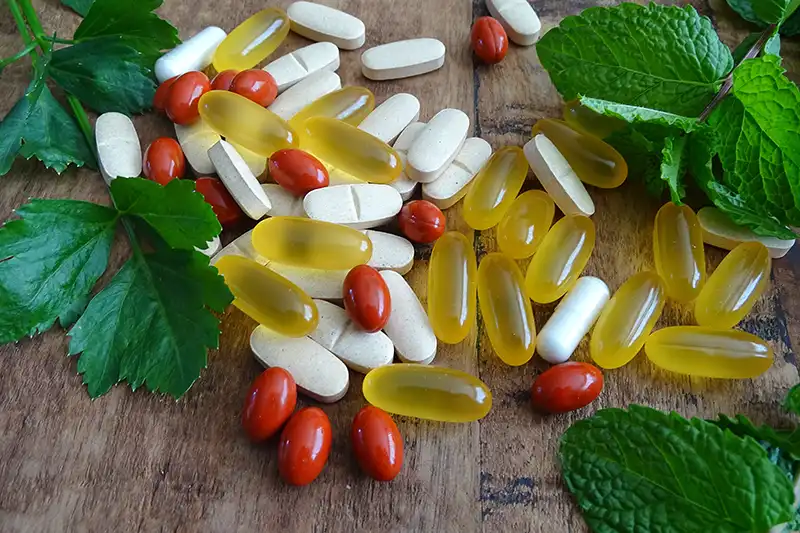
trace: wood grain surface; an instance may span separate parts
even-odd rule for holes
[[[250,445],[239,427],[239,413],[248,385],[261,369],[249,351],[248,338],[256,323],[231,306],[223,317],[221,349],[210,354],[208,369],[180,402],[119,386],[103,397],[91,402],[67,352],[65,333],[58,327],[43,335],[0,348],[0,532],[71,531],[218,531],[365,532],[388,531],[579,533],[588,530],[561,480],[556,455],[558,438],[570,424],[600,408],[640,403],[690,416],[743,413],[758,422],[783,423],[779,402],[798,376],[793,345],[800,334],[800,249],[775,262],[771,288],[740,327],[767,338],[777,354],[774,367],[758,379],[735,381],[692,379],[660,372],[641,355],[623,369],[606,372],[606,388],[600,399],[585,410],[557,417],[542,417],[529,408],[529,389],[534,378],[545,366],[538,358],[519,368],[504,366],[494,354],[480,321],[465,342],[440,348],[434,364],[458,368],[481,377],[494,393],[494,408],[479,424],[443,424],[396,417],[406,445],[406,464],[393,483],[372,482],[359,472],[348,443],[352,416],[365,404],[361,391],[362,376],[352,373],[350,390],[341,402],[324,407],[334,427],[334,444],[328,464],[318,480],[306,488],[286,487],[277,476],[276,444]],[[473,132],[497,147],[524,144],[536,119],[560,116],[560,99],[537,59],[535,49],[512,45],[504,62],[491,68],[474,63],[468,46],[472,20],[487,13],[483,0],[323,0],[361,18],[367,26],[367,46],[407,38],[432,35],[447,44],[447,61],[438,72],[404,80],[371,83],[360,75],[359,51],[342,52],[340,73],[343,83],[370,87],[379,102],[401,90],[419,96],[424,121],[445,106],[463,109],[472,119]],[[596,203],[597,246],[585,273],[602,277],[614,291],[629,275],[652,267],[652,221],[661,201],[648,197],[633,175],[621,189],[590,191]],[[59,177],[34,161],[17,161],[9,175],[0,179],[0,220],[6,220],[28,197],[71,198],[108,203],[104,181],[95,171],[72,170]],[[267,4],[288,5],[288,1],[167,0],[160,12],[177,26],[184,39],[212,23],[228,30]],[[727,45],[736,45],[750,29],[720,0],[690,2],[714,21]],[[587,7],[617,2],[581,0],[534,0],[545,30]],[[46,31],[70,36],[80,19],[56,0],[36,1]],[[0,79],[0,114],[4,115],[22,93],[29,76],[27,61],[6,68]],[[474,234],[462,220],[460,204],[448,211],[448,227],[473,238],[479,257],[496,249],[494,230]],[[151,114],[135,119],[143,147],[158,136],[174,134],[166,120]],[[10,15],[4,8],[0,12],[0,56],[9,56],[22,47]],[[409,280],[424,303],[430,247],[420,246]],[[687,308],[669,303],[658,327],[692,322]],[[108,269],[113,274],[129,254],[120,234]],[[789,70],[794,79],[798,47],[794,42],[783,46]],[[309,43],[292,33],[277,55]],[[723,259],[723,251],[707,247],[709,272]],[[554,307],[535,305],[536,322],[541,328]],[[248,229],[246,225],[222,234],[226,243]],[[585,340],[575,358],[588,360]],[[531,173],[526,189],[539,186]]]

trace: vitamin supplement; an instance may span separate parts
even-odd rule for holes
[[[694,300],[699,294],[706,280],[705,259],[701,228],[694,212],[687,205],[679,206],[670,202],[660,208],[655,218],[653,244],[656,270],[665,284],[667,295],[677,301],[686,302]]]
[[[298,131],[302,131],[302,127],[308,118],[319,116],[334,118],[355,126],[359,124],[375,107],[375,99],[373,94],[370,90],[363,87],[347,86],[341,89],[331,92],[315,100],[296,113],[288,123]]]
[[[401,231],[406,237],[412,241],[420,243],[428,243],[433,242],[439,238],[445,231],[446,221],[445,217],[441,210],[433,204],[424,200],[416,200],[403,205],[397,221]]]
[[[541,119],[533,126],[532,133],[533,138],[542,133],[550,140],[565,158],[580,180],[588,184],[602,188],[615,188],[619,186],[626,180],[628,172],[627,164],[622,156],[612,147],[594,135],[588,135],[572,128],[565,122],[553,119]]]
[[[323,163],[329,174],[329,184],[333,186],[337,185],[358,184],[363,184],[368,182],[355,177],[348,173],[334,167],[324,162]]]
[[[138,177],[142,172],[143,157],[137,132],[130,118],[123,114],[115,112],[108,112],[100,115],[95,124],[95,137],[97,149],[98,166],[105,181],[108,185],[118,177]]]
[[[370,113],[359,123],[355,125],[360,129],[388,144],[392,143],[411,123],[419,120],[420,102],[416,97],[407,93],[398,93],[388,98]]]
[[[216,71],[221,72],[228,69],[243,71],[252,68],[261,62],[276,50],[288,34],[290,27],[289,19],[285,12],[277,8],[267,8],[253,15],[238,26],[220,43],[213,56],[213,64]]]
[[[424,419],[447,422],[471,422],[485,417],[490,411],[492,404],[491,392],[483,382],[474,376],[455,369],[414,364],[392,364],[370,371],[365,378],[362,389],[365,399],[374,406],[390,413]]]
[[[361,468],[366,474],[378,481],[390,481],[396,477],[402,468],[403,458],[403,441],[397,426],[389,415],[384,411],[373,406],[365,406],[355,416],[351,429],[351,439],[354,453]]]
[[[198,104],[201,97],[210,90],[210,83],[206,75],[201,72],[187,72],[174,81],[170,89],[165,105],[165,111],[167,116],[173,123],[186,126],[198,120],[199,116]]]
[[[581,362],[567,362],[550,368],[538,376],[534,382],[531,391],[531,397],[534,408],[540,411],[550,413],[562,413],[576,410],[584,407],[596,399],[602,391],[604,382],[602,372],[593,365]]]
[[[407,154],[406,174],[410,179],[422,183],[434,181],[448,166],[452,162],[464,143],[471,123],[465,113],[456,109],[444,109],[437,113],[417,136]]]
[[[428,317],[417,296],[402,276],[396,272],[389,270],[385,270],[380,272],[389,290],[391,302],[391,310],[388,322],[384,328],[384,332],[392,341],[399,358],[405,362],[411,363],[430,364],[435,357],[437,344],[436,337],[431,327]]]
[[[296,196],[303,196],[313,190],[328,186],[329,180],[328,172],[320,161],[307,152],[297,149],[286,149],[275,152],[269,159],[269,169],[270,177],[278,184]]]
[[[625,128],[626,123],[622,120],[600,114],[582,105],[578,99],[574,99],[564,104],[563,118],[567,125],[574,129],[597,137],[601,139],[606,138],[614,132]]]
[[[168,79],[159,85],[155,93],[153,100],[153,108],[160,112],[165,113],[165,109],[171,89],[172,85],[180,76],[176,76]]]
[[[221,140],[208,150],[209,157],[214,165],[221,180],[231,195],[246,214],[254,220],[259,220],[270,210],[271,205],[261,186],[240,155],[228,142]]]
[[[307,334],[317,326],[318,318],[316,307],[310,297],[294,284],[276,273],[252,260],[243,257],[228,255],[216,261],[215,266],[224,278],[226,284],[234,295],[234,305],[256,321],[283,335],[291,337],[301,337]]]
[[[566,215],[578,215],[591,216],[595,210],[594,204],[586,189],[564,157],[550,140],[544,134],[539,134],[524,145],[523,150],[529,165],[536,175],[545,190],[551,197],[562,212]]]
[[[171,78],[193,71],[203,71],[211,62],[217,48],[227,35],[225,31],[215,26],[211,26],[204,29],[160,57],[155,63],[154,69],[157,80],[161,83]]]
[[[609,299],[610,293],[606,283],[596,277],[586,276],[578,279],[574,286],[560,303],[539,333],[536,344],[536,351],[544,360],[552,364],[558,364],[567,361],[574,352],[580,342],[589,331]]]
[[[361,56],[362,73],[367,78],[373,80],[387,80],[405,78],[423,74],[439,69],[444,65],[446,51],[445,46],[439,39],[430,38],[418,38],[391,42],[373,47],[365,51]]]
[[[208,155],[208,150],[222,139],[221,137],[202,120],[198,120],[188,126],[174,125],[176,136],[179,143],[192,171],[197,175],[205,175],[215,173],[216,170]]]
[[[515,199],[504,217],[498,226],[497,235],[498,244],[502,252],[514,259],[523,259],[534,254],[551,226],[555,210],[555,204],[547,193],[537,190],[531,190],[522,194]]]
[[[661,315],[666,299],[664,285],[658,275],[653,272],[642,272],[629,278],[617,291],[603,309],[592,333],[590,343],[590,353],[593,360],[600,368],[611,369],[618,368],[630,362],[640,351],[651,332],[653,327]]]
[[[262,188],[269,199],[272,206],[268,212],[268,216],[275,217],[279,216],[302,217],[306,217],[303,205],[303,199],[293,194],[280,185],[269,183],[261,184]]]
[[[494,153],[476,176],[472,183],[464,201],[464,219],[470,227],[479,230],[485,230],[493,227],[499,223],[508,211],[519,192],[525,180],[528,168],[523,151],[519,147],[510,146],[501,149]]]
[[[242,416],[242,425],[252,442],[265,441],[278,432],[291,415],[295,408],[297,395],[296,384],[291,374],[282,368],[268,368],[259,375],[253,382],[246,396]]]
[[[229,90],[247,98],[252,101],[260,105],[265,107],[273,103],[277,95],[277,86],[275,81],[269,73],[259,69],[249,69],[238,73],[232,80]]]
[[[185,160],[183,152],[179,144],[176,140],[166,137],[161,137],[154,140],[147,148],[144,154],[142,166],[143,172],[146,177],[162,185],[166,185],[170,181],[177,178],[183,177],[185,170]]]
[[[288,484],[298,486],[308,485],[318,477],[327,462],[330,450],[332,438],[332,431],[328,417],[321,409],[314,407],[306,407],[296,412],[289,420],[281,434],[278,450],[278,468],[281,478]]]
[[[232,255],[249,259],[263,266],[267,264],[268,260],[256,252],[252,245],[251,239],[252,229],[233,240],[212,257],[209,264],[213,266],[223,257]]]
[[[235,70],[226,70],[217,74],[211,81],[211,90],[219,90],[226,91],[230,90],[233,80],[239,72]]]
[[[527,0],[486,0],[486,4],[490,14],[500,22],[511,40],[520,46],[528,46],[534,44],[538,39],[541,28],[541,23],[536,13]]]
[[[473,51],[477,57],[487,64],[494,64],[503,60],[507,53],[508,49],[508,36],[502,26],[496,19],[486,16],[478,18],[473,25],[471,33],[471,43]]]
[[[339,50],[334,44],[327,42],[319,42],[300,48],[273,61],[262,69],[271,74],[277,85],[278,93],[282,92],[310,75],[320,71],[336,71],[340,64]]]
[[[258,179],[265,172],[267,163],[267,158],[249,150],[241,145],[232,142],[231,145],[242,158],[253,175]]]
[[[206,243],[206,247],[202,249],[198,247],[194,249],[200,252],[209,257],[216,255],[221,249],[221,242],[219,236],[216,236]]]
[[[241,221],[245,216],[233,198],[220,180],[209,177],[200,177],[195,182],[195,187],[196,191],[203,195],[206,202],[211,206],[221,225],[226,226],[231,226]]]
[[[478,298],[482,315],[492,347],[501,360],[510,366],[519,366],[529,361],[534,352],[536,337],[536,329],[530,300],[525,296],[522,273],[515,262],[501,253],[490,253],[481,260],[478,270]]]
[[[595,242],[595,226],[588,217],[577,215],[569,215],[558,221],[547,234],[530,263],[527,272],[525,282],[526,293],[534,302],[543,304],[550,303],[560,298],[572,288],[585,267],[592,253]]]
[[[714,207],[704,207],[698,211],[697,217],[703,232],[703,239],[705,243],[716,247],[731,250],[743,242],[759,242],[766,246],[772,259],[784,257],[795,243],[795,239],[787,240],[757,235],[747,228],[736,225],[726,214]]]
[[[388,185],[363,183],[361,184],[337,185],[313,190],[306,195],[303,203],[305,212],[309,218],[343,225],[357,229],[365,229],[383,225],[395,217],[400,211],[403,206],[402,199],[397,191]]]
[[[350,319],[366,332],[373,333],[382,330],[388,321],[391,309],[391,299],[387,285],[377,270],[366,265],[359,265],[351,269],[344,281],[343,288],[343,295],[344,307]]]
[[[449,344],[459,343],[466,338],[475,320],[476,312],[477,263],[474,247],[465,236],[457,232],[447,232],[434,245],[429,264],[427,289],[428,293],[428,312],[433,330],[439,340]]]
[[[488,142],[478,137],[467,138],[453,161],[441,175],[435,181],[423,184],[422,191],[423,199],[428,200],[441,209],[447,209],[453,206],[467,194],[470,183],[492,154],[492,149]]]
[[[349,269],[357,265],[366,263],[370,259],[372,252],[372,245],[365,235],[351,228],[331,223],[296,217],[273,217],[259,223],[253,230],[252,239],[256,251],[267,259],[288,265],[307,268],[335,270]]]
[[[388,233],[371,230],[367,230],[363,232],[370,240],[372,244],[373,250],[372,256],[367,265],[379,270],[393,270],[403,275],[409,272],[413,266],[414,256],[414,247],[408,240],[402,237]]]
[[[365,26],[361,20],[349,14],[327,6],[305,1],[296,1],[289,6],[287,12],[291,22],[291,28],[295,33],[314,41],[320,41],[331,42],[340,48],[346,50],[353,50],[361,47],[365,41]]]
[[[695,303],[695,319],[699,325],[722,329],[732,328],[747,315],[768,286],[771,269],[771,261],[768,250],[763,244],[755,242],[741,244],[728,254],[714,271],[701,291]]]
[[[424,128],[426,124],[419,122],[413,122],[406,127],[400,134],[394,143],[393,148],[398,155],[403,169],[399,177],[394,181],[388,184],[399,192],[404,202],[409,200],[413,195],[416,190],[418,183],[409,178],[406,171],[407,163],[407,153],[417,136]]]
[[[699,377],[737,379],[744,379],[757,377],[767,371],[773,363],[773,351],[765,341],[751,334],[735,330],[722,330],[693,326],[678,326],[661,329],[650,336],[645,345],[645,352],[650,361],[663,369],[678,373]]]

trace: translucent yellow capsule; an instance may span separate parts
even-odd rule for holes
[[[199,113],[207,125],[230,142],[241,145],[253,152],[265,157],[271,156],[273,152],[281,149],[298,147],[298,138],[296,132],[282,119],[270,111],[245,97],[229,91],[214,90],[206,93],[199,99]]]
[[[299,111],[295,116],[290,119],[289,124],[297,131],[303,131],[303,125],[308,118],[320,116],[338,119],[354,126],[358,126],[375,107],[375,98],[372,92],[367,88],[354,86],[347,86],[339,90],[324,95]]]
[[[501,360],[512,366],[519,366],[529,361],[535,349],[536,329],[530,299],[525,295],[522,274],[516,263],[508,257],[500,253],[491,253],[482,259],[478,271],[478,298],[482,315],[492,347]]]
[[[565,122],[554,119],[541,119],[533,126],[532,133],[534,137],[540,133],[544,134],[558,149],[569,163],[579,179],[585,183],[602,188],[614,188],[620,186],[627,178],[628,170],[626,161],[615,149],[598,137],[586,134],[572,128]]]
[[[333,270],[345,270],[368,262],[372,255],[372,245],[368,237],[355,229],[332,223],[297,217],[272,217],[257,224],[252,233],[252,243],[256,251],[266,259],[280,263],[300,267]]]
[[[528,169],[527,161],[521,148],[516,146],[510,146],[501,149],[494,153],[475,177],[464,200],[464,219],[470,227],[479,230],[485,230],[497,225],[506,213],[519,192],[525,180]]]
[[[763,244],[756,242],[747,242],[739,245],[728,254],[712,274],[698,296],[695,306],[695,317],[698,325],[724,329],[733,327],[744,318],[768,286],[771,267],[771,261],[768,250]]]
[[[390,413],[418,418],[447,422],[470,422],[483,418],[491,410],[492,398],[489,388],[479,379],[467,373],[454,369],[415,364],[392,364],[371,370],[364,379],[362,389],[365,399],[371,404]]]
[[[304,122],[302,148],[312,153],[330,165],[362,180],[374,183],[390,183],[399,177],[402,170],[402,163],[397,153],[385,143],[373,136],[351,125],[336,119],[325,117],[311,117]]]
[[[753,335],[737,330],[722,330],[693,326],[679,326],[662,329],[650,336],[645,345],[645,351],[649,359],[656,365],[669,371],[698,377],[740,379],[756,377],[768,370],[773,362],[773,351],[765,341]]]
[[[574,129],[593,135],[602,139],[624,128],[626,124],[624,121],[597,113],[590,109],[580,104],[578,99],[564,103],[563,117],[565,122]]]
[[[457,232],[447,232],[436,241],[430,258],[428,272],[428,315],[435,334],[443,342],[453,344],[460,342],[467,336],[475,320],[476,311],[477,262],[473,245],[465,236]]]
[[[535,302],[544,304],[552,302],[560,298],[572,288],[585,267],[592,253],[595,242],[595,227],[590,218],[580,215],[569,215],[561,219],[550,229],[530,263],[526,275],[525,284],[527,295]]]
[[[268,8],[258,12],[243,22],[228,34],[216,50],[213,59],[213,65],[218,73],[229,69],[240,71],[252,68],[262,61],[278,48],[289,32],[290,26],[289,18],[283,10],[276,8]]]
[[[657,272],[665,284],[667,295],[677,301],[686,302],[694,300],[699,294],[706,280],[705,260],[702,231],[695,213],[687,205],[679,206],[669,201],[658,212],[655,219],[653,240],[655,264]]]
[[[602,368],[609,369],[621,367],[633,359],[640,351],[662,313],[666,298],[663,284],[658,275],[653,272],[642,272],[629,278],[617,291],[605,306],[592,332],[590,343],[590,354],[595,363]]]
[[[530,190],[517,197],[500,223],[497,232],[498,244],[502,252],[515,259],[522,259],[533,255],[551,226],[555,210],[555,205],[551,197],[543,191],[537,190]]]
[[[317,328],[319,318],[317,308],[312,299],[296,285],[268,268],[250,259],[241,256],[229,255],[221,258],[214,265],[224,278],[226,284],[234,295],[234,305],[258,322],[283,335],[293,337],[302,337]]]

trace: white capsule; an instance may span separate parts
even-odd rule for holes
[[[208,154],[221,180],[236,202],[249,217],[255,220],[259,220],[270,210],[271,206],[269,199],[264,192],[260,184],[249,168],[244,160],[231,144],[222,139],[209,149]]]
[[[538,134],[523,146],[523,150],[530,167],[536,175],[545,190],[552,198],[555,203],[565,215],[578,214],[590,217],[595,211],[595,206],[592,199],[583,184],[562,154],[550,140],[543,134]]]
[[[305,1],[297,1],[288,6],[287,13],[291,22],[291,30],[300,35],[314,41],[331,42],[342,49],[353,50],[361,47],[365,41],[365,25],[361,20],[349,14],[327,6]]]
[[[272,75],[277,85],[279,94],[309,76],[319,71],[335,71],[339,68],[340,62],[339,50],[332,42],[319,42],[300,48],[273,61],[262,69]]]
[[[262,188],[269,199],[272,207],[268,213],[269,216],[281,216],[304,217],[306,216],[303,206],[303,198],[296,196],[278,184],[262,184]]]
[[[433,181],[442,173],[453,160],[461,148],[467,136],[470,124],[468,116],[462,111],[455,109],[444,109],[437,113],[419,133],[408,151],[407,158],[406,172],[409,178],[420,183],[425,183]]]
[[[402,275],[408,273],[411,269],[413,265],[414,255],[414,248],[411,242],[402,237],[388,233],[372,230],[361,231],[369,237],[372,244],[373,253],[367,264],[377,270],[392,270]]]
[[[309,218],[348,226],[357,229],[364,229],[376,227],[386,223],[397,215],[402,207],[402,198],[396,190],[388,185],[364,183],[360,184],[339,185],[324,187],[310,191],[305,197],[303,203],[306,214]]]
[[[123,114],[115,112],[108,112],[99,116],[95,124],[95,137],[97,149],[99,170],[107,184],[119,177],[139,177],[142,172],[142,150],[136,130],[130,118]]]
[[[541,23],[536,13],[527,0],[486,0],[487,7],[491,15],[500,22],[508,34],[509,38],[518,45],[527,46],[534,44],[538,39],[541,28]]]
[[[308,76],[278,96],[267,109],[287,121],[309,104],[323,96],[341,88],[341,79],[335,72],[323,70]]]
[[[467,138],[453,161],[447,168],[442,175],[432,182],[423,184],[422,189],[423,199],[430,201],[441,209],[447,209],[453,206],[466,195],[469,185],[475,176],[492,154],[492,149],[488,142],[478,137]]]
[[[226,32],[219,27],[211,26],[204,29],[162,56],[155,63],[155,75],[160,84],[173,77],[192,71],[201,71],[211,64],[214,53],[219,45],[227,36]]]
[[[446,49],[444,44],[436,38],[417,38],[383,44],[366,50],[361,56],[362,72],[365,77],[372,80],[387,80],[404,78],[424,74],[441,68],[445,62]]]
[[[358,128],[370,134],[390,145],[412,122],[418,121],[420,110],[420,102],[415,96],[407,93],[400,93],[392,96],[379,105],[359,124]]]
[[[391,270],[385,270],[380,272],[390,292],[391,304],[390,318],[383,330],[392,341],[399,358],[404,362],[411,363],[428,364],[432,362],[436,354],[437,340],[425,310],[411,287],[401,275]]]
[[[720,210],[714,207],[704,207],[698,211],[697,216],[702,229],[704,242],[710,245],[728,250],[731,250],[743,242],[761,242],[768,250],[771,258],[780,258],[786,255],[795,243],[795,239],[788,240],[771,237],[759,236],[747,228],[738,226]]]
[[[221,140],[221,136],[208,126],[201,120],[197,120],[192,125],[183,126],[175,123],[175,130],[177,139],[192,170],[198,176],[202,176],[214,173],[216,170],[208,155],[208,150],[215,144]]]

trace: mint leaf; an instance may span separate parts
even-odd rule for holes
[[[721,428],[729,430],[734,434],[741,437],[748,436],[761,443],[765,443],[772,447],[779,448],[785,453],[789,455],[795,460],[800,460],[800,429],[788,430],[776,430],[767,425],[756,427],[748,418],[743,415],[738,415],[732,418],[725,415],[720,415],[717,421],[711,421]]]
[[[172,48],[181,42],[176,28],[152,12],[163,4],[163,0],[138,0],[134,2],[122,2],[118,0],[95,0],[86,14],[83,21],[74,33],[74,39],[78,41],[107,36],[120,36],[141,41],[142,45],[157,51]]]
[[[670,129],[646,123],[630,125],[624,130],[614,132],[605,140],[619,152],[627,162],[630,176],[643,182],[649,193],[655,196],[660,196],[664,191],[667,184],[661,177],[662,154],[667,137],[672,133]]]
[[[689,133],[700,126],[697,119],[644,107],[634,106],[592,98],[581,97],[581,104],[586,107],[600,114],[617,118],[630,123],[649,123],[667,127],[674,127]]]
[[[753,0],[726,0],[732,9],[747,21],[763,25],[764,23],[757,15],[753,6]],[[759,2],[764,0],[755,0]]]
[[[598,7],[586,9],[579,15],[564,18],[559,26],[547,32],[536,45],[538,57],[564,99],[568,101],[580,95],[689,116],[697,116],[718,92],[721,82],[733,66],[731,52],[719,39],[709,19],[701,16],[690,6],[683,8],[651,4],[646,6],[624,3],[610,8]]]
[[[800,384],[799,384],[792,387],[786,397],[783,404],[784,409],[796,415],[800,415]]]
[[[92,5],[95,0],[61,0],[61,3],[69,7],[73,10],[80,15],[85,17]]]
[[[665,181],[669,188],[672,201],[680,205],[682,199],[685,195],[685,188],[683,183],[683,179],[688,162],[685,153],[688,136],[670,136],[665,139],[665,144],[662,152],[661,175],[661,179]]]
[[[592,417],[573,424],[561,438],[559,454],[566,485],[576,498],[590,527],[597,533],[632,533],[641,531],[741,533],[745,531],[763,533],[773,526],[790,520],[794,511],[792,485],[779,468],[772,464],[763,449],[752,440],[740,438],[705,421],[697,419],[687,420],[674,413],[668,414],[634,404],[628,409],[603,409]]]
[[[800,0],[727,0],[732,9],[738,13],[744,19],[760,25],[775,24],[780,24],[790,17],[800,4]]]

